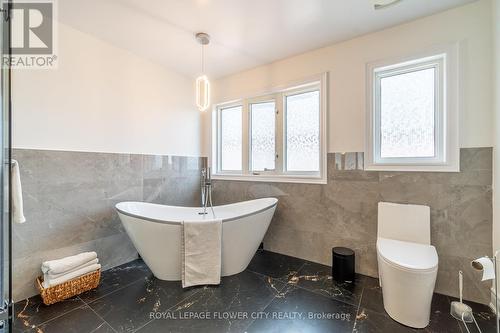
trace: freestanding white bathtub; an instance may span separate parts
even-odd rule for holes
[[[182,221],[213,219],[212,211],[207,207],[208,214],[204,216],[199,214],[204,209],[196,207],[182,207],[161,205],[141,202],[122,202],[115,205],[126,231],[140,255],[156,277],[162,280],[181,280],[181,241]],[[222,219],[223,224],[222,233],[222,276],[226,276],[236,274],[245,270],[262,241],[270,223],[278,201],[276,198],[266,198],[213,207],[216,217]]]

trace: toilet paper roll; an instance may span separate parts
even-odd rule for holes
[[[472,267],[476,269],[483,272],[482,281],[490,280],[495,278],[495,274],[494,265],[491,259],[490,258],[485,256],[474,260],[472,262]]]

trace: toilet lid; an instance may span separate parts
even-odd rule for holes
[[[377,252],[383,259],[389,263],[400,267],[407,270],[414,270],[423,271],[436,269],[438,265],[438,258],[436,250],[434,246],[430,245],[415,243],[383,238],[378,238],[377,243]]]

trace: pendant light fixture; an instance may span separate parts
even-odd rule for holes
[[[210,36],[204,32],[200,32],[195,35],[196,39],[201,45],[201,63],[202,61],[201,68],[202,72],[200,76],[196,79],[196,103],[199,110],[203,112],[207,110],[210,104],[210,82],[205,74],[204,53],[204,46],[209,44],[210,40]]]

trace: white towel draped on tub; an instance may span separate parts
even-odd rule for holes
[[[41,268],[43,273],[45,274],[49,273],[53,275],[68,273],[70,271],[80,266],[84,265],[93,260],[97,258],[96,252],[85,252],[80,254],[56,260],[47,261],[43,262]]]
[[[24,215],[23,206],[22,188],[21,183],[20,176],[19,163],[15,160],[11,160],[11,182],[12,186],[11,190],[12,194],[12,219],[14,223],[24,223],[26,220]]]
[[[181,249],[182,263],[182,284],[183,288],[198,285],[213,285],[220,284],[221,274],[222,220],[189,221],[184,221],[183,224]]]

